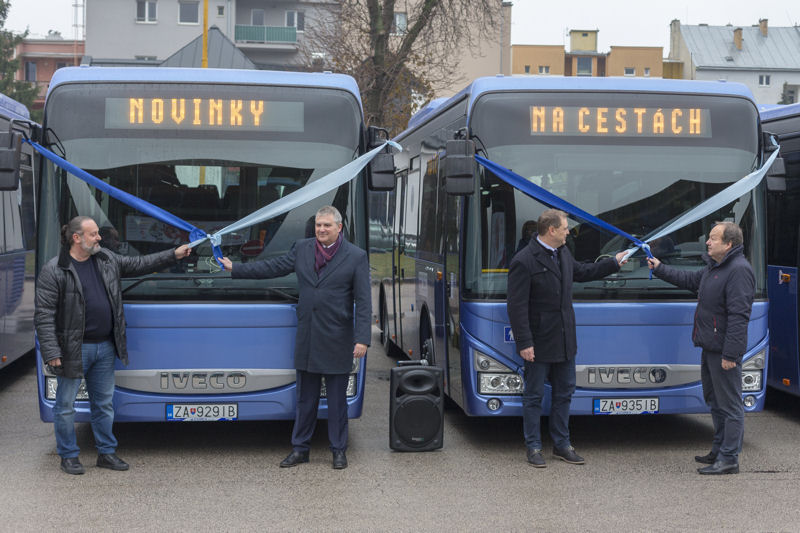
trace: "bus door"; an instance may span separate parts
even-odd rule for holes
[[[392,257],[392,311],[394,318],[395,343],[401,350],[403,349],[401,312],[402,306],[401,286],[403,273],[401,266],[405,252],[405,238],[403,233],[404,221],[406,215],[405,202],[408,170],[398,174],[396,188],[397,193],[396,204],[396,213],[392,230],[395,239]]]
[[[409,350],[413,350],[413,355],[419,355],[419,311],[416,300],[417,284],[416,265],[417,245],[419,233],[418,228],[420,193],[420,161],[418,156],[411,159],[409,171],[403,178],[403,215],[400,221],[400,236],[401,244],[398,256],[399,260],[398,269],[398,310],[399,318],[398,322],[402,335],[402,349],[409,355]]]
[[[462,224],[462,196],[446,195],[446,206],[442,213],[442,227],[444,227],[444,270],[446,297],[447,302],[446,306],[445,323],[447,374],[449,378],[447,385],[447,392],[451,397],[454,391],[463,391],[461,373],[462,359],[460,345],[460,267],[459,263],[461,242],[460,231]],[[462,400],[460,395],[454,400],[461,406]]]

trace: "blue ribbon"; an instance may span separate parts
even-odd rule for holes
[[[507,183],[527,195],[553,208],[559,209],[594,226],[624,237],[631,241],[644,250],[648,257],[653,257],[647,243],[608,223],[590,214],[506,168],[481,156],[475,155],[476,161]]]

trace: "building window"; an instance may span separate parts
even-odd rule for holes
[[[304,31],[304,12],[300,11],[295,11],[286,11],[286,16],[285,18],[287,27],[295,27],[297,31]]]
[[[394,34],[403,35],[407,33],[407,14],[404,12],[395,12],[394,15],[392,33]]]
[[[550,66],[541,66],[541,64],[538,68],[539,75],[540,74],[549,74],[550,72]]]
[[[137,0],[137,15],[136,22],[157,22],[157,2],[150,0]]]
[[[624,75],[627,76],[635,76],[635,67],[624,67]]]
[[[220,16],[224,16],[224,6],[217,6],[217,15]]]
[[[179,1],[179,23],[190,24],[199,24],[199,1]]]
[[[759,87],[769,87],[770,85],[770,75],[759,75]]]
[[[530,74],[530,65],[525,65],[524,67],[524,71],[526,74]]]
[[[649,78],[651,71],[650,67],[645,67],[644,70],[644,76]]]
[[[592,76],[592,57],[577,57],[577,76]]]
[[[251,25],[256,26],[264,26],[265,20],[265,13],[263,9],[251,9]]]
[[[31,61],[25,61],[25,81],[32,82],[36,81],[37,67],[36,63]]]

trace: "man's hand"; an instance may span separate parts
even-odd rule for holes
[[[224,257],[220,260],[223,266],[224,270],[228,271],[232,271],[233,265],[232,261],[226,257]]]
[[[180,260],[190,255],[192,249],[187,245],[182,245],[174,250],[176,260]]]
[[[647,258],[648,265],[651,270],[653,270],[657,268],[661,263],[659,259],[655,258]]]
[[[361,358],[365,356],[367,351],[367,345],[359,343],[356,343],[354,349],[353,354],[354,358]]]
[[[54,367],[58,367],[62,366],[62,362],[60,357],[58,358],[52,359],[46,362],[47,365]]]
[[[736,362],[727,360],[728,359],[722,358],[721,363],[721,365],[724,370],[728,370],[732,369],[736,366]]]
[[[625,259],[626,254],[627,256],[627,251],[620,251],[615,257],[617,262],[619,266],[626,264],[628,261],[628,259]]]
[[[529,362],[533,362],[535,358],[534,352],[534,348],[533,347],[529,347],[524,349],[520,352],[520,355],[524,360]]]

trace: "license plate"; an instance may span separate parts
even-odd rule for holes
[[[226,421],[237,420],[238,416],[238,404],[233,403],[229,404],[166,404],[166,421]]]
[[[593,414],[598,415],[613,415],[617,414],[621,415],[640,414],[657,414],[659,410],[659,398],[607,398],[602,399],[593,399]]]

